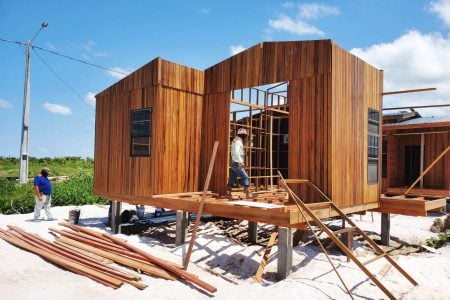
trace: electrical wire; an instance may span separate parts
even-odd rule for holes
[[[64,83],[80,100],[91,109],[94,110],[86,101],[70,84],[54,71],[46,61],[33,49],[33,51],[37,56],[51,72],[56,77]]]
[[[106,67],[105,67],[92,63],[76,58],[71,57],[67,55],[62,54],[54,51],[45,49],[37,46],[32,46],[32,48],[34,48],[50,53],[72,60],[89,65],[102,69],[112,72],[124,75],[130,75],[127,73],[119,71]]]
[[[105,70],[123,75],[128,75],[130,74],[124,72],[115,70],[107,67],[102,66],[92,63],[76,58],[50,50],[45,49],[41,47],[32,45],[32,48],[39,49],[39,50],[54,54],[55,55],[59,56],[72,60],[98,68]],[[0,41],[17,44],[21,46],[25,46],[28,44],[18,41],[14,41],[1,38],[0,37]]]
[[[26,46],[26,43],[25,43],[18,41],[7,40],[2,38],[0,38],[0,41],[11,43],[17,44],[22,46]]]

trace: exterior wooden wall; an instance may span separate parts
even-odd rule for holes
[[[421,146],[421,137],[419,133],[426,133],[424,136],[424,171],[450,144],[450,137],[448,131],[450,127],[430,128],[419,128],[404,130],[389,130],[387,126],[384,130],[385,135],[384,139],[388,142],[388,147],[387,156],[388,154],[387,177],[383,185],[383,190],[389,187],[403,187],[405,174],[405,146],[412,145]],[[449,169],[450,163],[450,156],[446,155],[424,176],[423,183],[424,188],[437,189],[449,189],[450,179]],[[397,133],[415,133],[412,135],[394,135]],[[442,131],[445,133],[430,133]],[[420,165],[420,161],[417,161],[417,165]]]
[[[309,178],[340,206],[348,207],[378,202],[378,194],[381,183],[381,151],[380,155],[380,184],[367,185],[367,153],[368,107],[381,111],[382,72],[378,70],[327,40],[319,41],[289,42],[273,42],[259,44],[228,59],[206,70],[205,75],[204,131],[202,135],[202,161],[206,162],[214,140],[218,139],[226,143],[220,147],[217,158],[220,163],[216,162],[211,189],[223,193],[225,188],[228,165],[228,121],[230,91],[237,89],[289,81],[289,178]],[[307,202],[321,201],[311,190],[296,187],[302,199]],[[201,169],[201,181],[206,177],[206,168],[204,163]]]
[[[367,184],[367,177],[368,121],[368,108],[379,110],[381,116],[383,84],[382,72],[333,43],[332,65],[332,107],[330,128],[332,137],[331,150],[331,180],[333,184],[331,194],[333,200],[341,206],[345,207],[378,202],[379,190],[381,183],[381,119],[379,129],[379,184]]]
[[[158,58],[138,70],[101,93],[97,95],[94,183],[94,193],[106,196],[110,195],[132,201],[133,196],[151,196],[152,194],[197,191],[199,174],[200,144],[202,117],[203,72],[163,60]],[[147,157],[134,157],[130,155],[131,128],[130,122],[131,110],[152,107],[151,155]]]
[[[309,179],[315,184],[326,194],[330,196],[332,182],[331,177],[331,95],[331,74],[323,74],[290,81],[288,91],[289,101],[290,105],[289,110],[289,143],[288,147],[289,167],[289,178],[300,179]],[[305,185],[298,185],[293,187],[303,201],[311,202],[324,201],[316,193]]]

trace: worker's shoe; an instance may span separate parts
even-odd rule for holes
[[[46,221],[53,221],[57,220],[57,218],[51,217],[49,218],[47,218]]]
[[[246,199],[252,199],[258,197],[254,194],[250,193],[249,189],[247,187],[246,189],[245,187],[244,192],[246,196]]]
[[[228,187],[227,188],[227,189],[225,193],[225,198],[229,199],[227,200],[232,200],[232,195],[231,193],[232,189]]]

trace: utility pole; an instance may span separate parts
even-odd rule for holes
[[[26,46],[26,66],[25,71],[24,94],[23,113],[22,124],[21,147],[20,151],[19,182],[22,183],[26,183],[28,180],[28,150],[29,128],[30,101],[30,73],[31,57],[32,41],[36,38],[40,31],[48,26],[48,23],[44,22],[39,30],[31,40],[27,41]]]

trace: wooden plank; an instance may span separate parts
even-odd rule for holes
[[[16,238],[10,237],[0,232],[0,237],[6,241],[16,246],[41,256],[55,264],[81,273],[86,273],[102,281],[106,282],[112,286],[116,288],[122,285],[123,281],[112,277],[95,270],[89,268],[55,254],[41,249],[35,246],[33,246]]]
[[[195,240],[197,232],[201,217],[203,213],[203,209],[207,192],[209,185],[213,169],[217,152],[219,142],[215,141],[213,148],[213,150],[210,161],[207,175],[205,183],[204,188],[197,212],[197,216],[193,230],[189,246],[186,255],[184,263],[184,269],[187,269],[189,264],[191,254]]]
[[[420,175],[411,185],[406,191],[405,194],[408,194],[415,185],[422,179],[424,175],[426,175],[435,164],[450,150],[450,146],[449,146],[437,157],[436,158]]]
[[[153,276],[155,276],[170,280],[176,280],[176,277],[166,271],[154,266],[147,264],[116,254],[88,245],[82,243],[65,237],[60,237],[55,239],[55,243],[64,244],[68,244],[76,247],[93,253],[100,256],[110,259],[119,264],[140,270]]]
[[[419,92],[428,91],[433,91],[437,89],[434,87],[431,88],[422,88],[418,89],[402,90],[397,91],[383,92],[382,94],[383,96],[388,95],[398,94],[409,93]]]
[[[27,233],[16,226],[7,226],[14,231],[13,234],[18,234],[17,237],[23,236],[22,240],[30,244],[48,252],[63,257],[67,258],[73,261],[81,264],[92,269],[96,270],[105,274],[124,281],[133,285],[135,285],[129,281],[136,280],[140,280],[140,277],[133,274],[127,272],[123,272],[110,266],[93,260],[89,258],[88,259],[78,256],[77,252],[63,250],[52,243],[40,237],[37,237]],[[139,284],[135,286],[139,288],[144,288],[144,286]]]
[[[261,282],[263,273],[273,246],[275,243],[276,239],[278,235],[277,229],[275,229],[275,232],[272,232],[268,242],[264,253],[257,271],[254,277],[254,281]]]
[[[120,245],[125,247],[130,250],[141,255],[146,258],[149,262],[153,263],[178,276],[200,287],[209,293],[213,293],[217,291],[217,289],[211,285],[201,280],[195,276],[185,271],[175,267],[172,265],[151,255],[144,251],[136,247],[122,241],[112,236],[109,236],[114,242]]]

